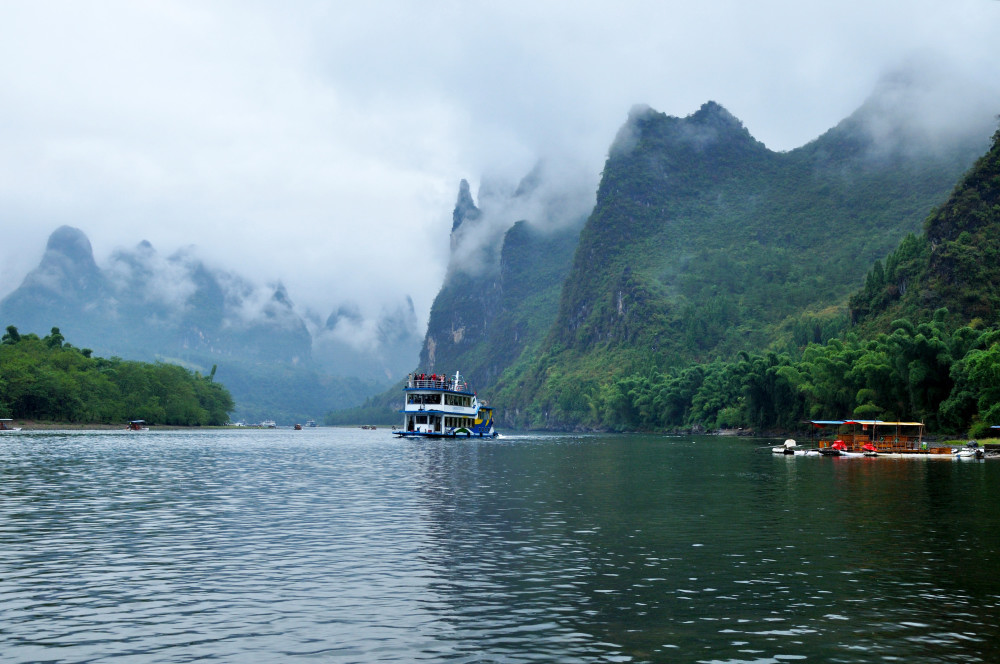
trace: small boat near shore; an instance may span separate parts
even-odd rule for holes
[[[127,423],[126,430],[132,432],[140,432],[149,431],[149,427],[146,424],[144,420],[132,420]]]
[[[410,374],[404,386],[404,407],[399,412],[404,416],[402,428],[392,431],[397,437],[406,438],[426,437],[433,438],[451,438],[464,437],[493,438],[498,436],[493,426],[493,410],[482,401],[457,371],[453,376],[434,374]]]
[[[792,456],[820,456],[820,451],[815,449],[799,449],[797,446],[797,442],[793,439],[787,439],[781,446],[773,447],[772,449],[772,453]]]
[[[965,446],[958,448],[953,451],[953,456],[958,459],[981,459],[985,458],[985,449],[979,445],[977,441],[969,441]]]
[[[0,420],[0,433],[7,432],[14,432],[21,431],[21,427],[14,427],[12,419],[5,418]]]

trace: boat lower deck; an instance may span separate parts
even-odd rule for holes
[[[494,438],[499,436],[494,432],[434,432],[412,431],[402,431],[398,430],[393,433],[398,437],[403,438]]]

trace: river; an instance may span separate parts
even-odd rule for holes
[[[1000,517],[992,504],[1000,487],[1000,461],[845,459],[776,456],[757,448],[774,441],[687,436],[514,434],[488,441],[402,441],[383,430],[321,429],[116,432],[24,432],[0,436],[0,661],[11,662],[321,661],[326,662],[1000,662]]]

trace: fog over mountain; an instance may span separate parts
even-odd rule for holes
[[[925,94],[899,101],[922,110],[909,132],[929,134],[998,112],[1000,3],[983,0],[891,0],[875,3],[710,0],[702,3],[411,3],[388,0],[354,3],[307,0],[290,9],[260,2],[109,2],[97,7],[80,2],[4,3],[0,10],[0,225],[6,250],[0,263],[0,296],[8,294],[40,263],[49,235],[61,226],[80,227],[94,244],[96,264],[169,303],[183,302],[193,291],[178,250],[241,279],[219,284],[223,299],[240,293],[242,313],[251,318],[267,308],[279,282],[314,339],[353,347],[379,333],[380,319],[411,320],[422,331],[446,271],[456,187],[464,177],[474,198],[487,198],[491,189],[514,202],[508,188],[539,162],[564,176],[546,182],[573,195],[567,207],[592,202],[610,140],[637,102],[681,118],[712,98],[731,111],[768,149],[786,151],[804,145],[853,112],[889,72],[917,71],[926,77]],[[149,277],[126,276],[135,244],[145,238],[157,251]],[[510,210],[495,219],[540,218],[534,211]],[[473,255],[487,235],[459,238]],[[353,314],[329,320],[343,306]]]
[[[41,261],[14,291],[0,301],[0,319],[24,332],[43,334],[56,325],[74,345],[90,347],[102,354],[134,359],[179,361],[205,370],[213,363],[233,360],[308,368],[334,375],[391,381],[403,374],[416,355],[423,334],[417,328],[411,299],[402,296],[395,309],[384,309],[376,319],[365,319],[349,300],[328,318],[297,305],[292,294],[280,281],[261,286],[245,276],[213,266],[191,247],[164,257],[146,240],[129,249],[116,249],[102,265],[95,260],[90,241],[82,230],[64,225],[51,234]]]

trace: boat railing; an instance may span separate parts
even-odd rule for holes
[[[441,379],[437,380],[427,379],[413,379],[408,380],[407,387],[415,389],[444,389],[464,392],[468,392],[468,384],[464,381],[456,381],[453,379]]]

